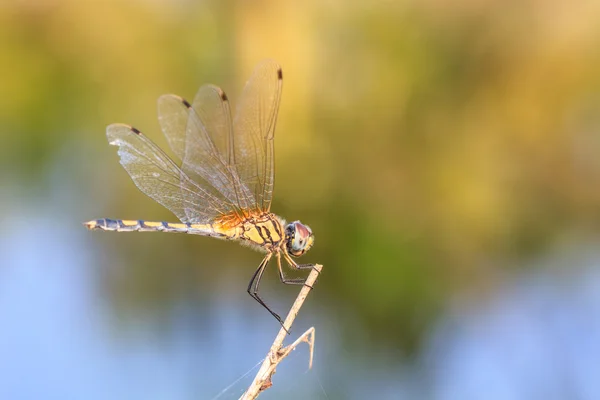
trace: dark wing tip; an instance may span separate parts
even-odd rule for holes
[[[138,135],[142,134],[141,133],[141,131],[140,131],[136,128],[132,126],[130,126],[130,130],[134,133]]]
[[[278,79],[281,80],[283,79],[282,74],[282,69],[280,68],[279,67],[277,71]]]
[[[187,100],[186,100],[182,98],[181,97],[181,101],[188,109],[193,107],[191,105]]]
[[[223,101],[228,101],[228,98],[225,92],[221,90],[220,92],[220,96]]]

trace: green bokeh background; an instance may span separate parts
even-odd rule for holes
[[[239,246],[204,238],[145,234],[119,235],[87,233],[80,222],[101,217],[174,221],[174,216],[136,190],[105,140],[105,126],[116,121],[133,124],[166,149],[156,116],[156,98],[166,92],[192,98],[201,83],[218,83],[234,104],[254,65],[263,58],[275,58],[284,68],[284,88],[276,135],[276,181],[273,211],[289,220],[299,219],[311,226],[316,236],[315,246],[301,261],[323,263],[324,271],[308,302],[334,316],[340,341],[367,352],[378,351],[403,359],[418,354],[424,336],[455,301],[473,305],[492,296],[507,276],[520,273],[531,261],[567,244],[594,240],[600,228],[600,3],[592,2],[403,1],[177,1],[6,1],[0,7],[0,174],[5,205],[0,214],[11,215],[10,205],[21,201],[50,211],[67,210],[61,224],[90,237],[95,249],[89,258],[111,266],[98,274],[98,284],[118,324],[140,314],[157,321],[167,319],[182,292],[191,291],[210,304],[213,286],[231,293],[235,301],[245,302],[245,285],[260,257]],[[294,298],[289,287],[279,287],[274,269],[263,284],[271,297]],[[247,321],[262,311],[257,304]],[[53,226],[42,226],[51,236]]]

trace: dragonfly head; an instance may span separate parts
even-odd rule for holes
[[[314,236],[310,227],[301,223],[300,221],[296,221],[289,223],[286,227],[286,245],[289,254],[295,257],[301,256],[311,248],[314,242]]]

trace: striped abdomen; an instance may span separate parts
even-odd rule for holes
[[[99,230],[123,232],[167,232],[196,234],[205,236],[209,236],[227,239],[236,239],[237,235],[235,230],[215,230],[211,224],[172,223],[166,222],[158,222],[138,220],[116,220],[104,218],[90,221],[83,224],[90,230]]]

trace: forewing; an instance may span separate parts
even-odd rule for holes
[[[274,183],[274,134],[281,94],[282,84],[282,71],[280,66],[272,60],[265,60],[258,65],[246,85],[237,108],[233,126],[234,134],[234,158],[233,162],[241,180],[249,189],[255,200],[255,208],[264,211],[269,211],[272,198]]]
[[[240,180],[235,169],[231,167],[228,161],[230,157],[231,127],[231,120],[228,103],[224,94],[219,88],[211,85],[201,87],[192,105],[180,97],[173,95],[164,95],[159,98],[159,119],[163,132],[175,154],[182,160],[181,168],[192,180],[208,182],[240,215],[240,210],[247,207],[247,202],[240,202],[239,192],[245,192],[239,188]],[[250,192],[245,188],[246,193]]]
[[[233,146],[234,142],[232,122],[229,102],[226,95],[219,87],[212,85],[204,85],[198,91],[194,99],[188,118],[186,145],[186,152],[183,164],[192,168],[197,168],[207,162],[202,154],[208,153],[213,155],[212,159],[216,161],[215,152],[221,162],[218,166],[219,170],[223,171],[227,178],[227,190],[229,198],[237,204],[242,213],[250,208],[255,204],[255,200],[250,190],[241,180],[234,165],[234,151]],[[203,136],[207,138],[202,140]]]
[[[231,165],[231,158],[233,155],[232,144],[232,127],[230,107],[228,99],[223,90],[217,86],[208,84],[200,87],[192,103],[191,107],[196,114],[202,124],[199,132],[190,132],[193,134],[187,136],[187,144],[195,135],[207,134],[217,152],[222,156],[223,160],[227,165]]]
[[[192,180],[156,145],[138,130],[130,126],[122,124],[112,124],[107,127],[107,137],[110,144],[119,147],[118,153],[120,158],[120,162],[140,190],[175,214],[182,222],[199,223],[208,223],[217,217],[229,214],[232,210],[230,205],[209,185],[205,182]]]

